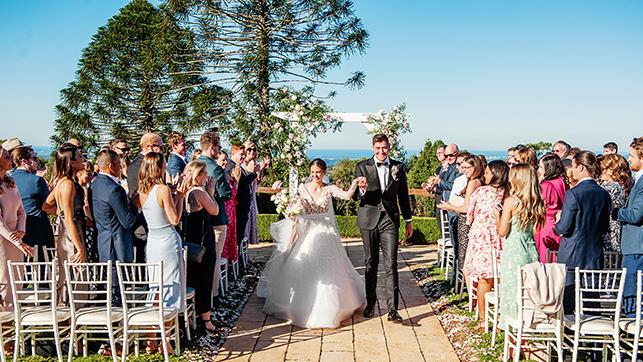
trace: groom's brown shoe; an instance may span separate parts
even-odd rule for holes
[[[363,316],[367,318],[370,318],[374,316],[374,305],[367,305],[363,312]]]
[[[403,318],[399,315],[397,311],[393,310],[388,313],[388,321],[392,321],[397,323],[401,323],[403,320]]]

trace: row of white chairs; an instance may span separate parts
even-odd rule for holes
[[[132,343],[137,357],[141,340],[160,340],[165,360],[169,361],[168,347],[170,339],[175,341],[174,354],[180,354],[179,319],[180,310],[163,306],[164,289],[168,288],[163,279],[163,263],[119,263],[113,265],[111,261],[103,263],[63,263],[69,302],[69,306],[61,307],[58,285],[58,259],[49,262],[8,262],[11,287],[14,297],[14,311],[2,313],[1,320],[5,322],[13,321],[14,345],[13,361],[17,361],[18,355],[25,354],[25,342],[31,341],[32,354],[35,354],[36,342],[44,340],[42,334],[52,334],[59,362],[63,360],[61,346],[63,340],[69,340],[68,362],[78,350],[77,342],[82,342],[83,356],[88,354],[88,340],[106,340],[96,337],[97,334],[106,334],[111,348],[113,361],[117,361],[116,341],[122,342],[122,360],[125,361]],[[113,305],[114,266],[116,272],[121,301],[119,306]],[[4,353],[0,351],[5,362]],[[6,335],[4,330],[0,335]]]
[[[640,344],[640,338],[643,333],[641,326],[641,308],[643,304],[643,273],[638,271],[636,277],[637,290],[635,318],[622,318],[623,292],[625,283],[626,269],[616,270],[587,270],[575,269],[575,307],[573,315],[563,315],[563,309],[549,320],[540,322],[535,325],[527,325],[523,315],[530,310],[529,289],[522,284],[524,271],[521,267],[518,282],[519,300],[517,317],[506,319],[505,339],[503,361],[509,361],[509,349],[513,347],[513,360],[518,361],[525,342],[536,342],[545,344],[548,359],[551,360],[552,347],[557,351],[558,362],[563,360],[565,350],[571,350],[573,362],[578,361],[579,351],[584,350],[598,352],[602,352],[604,361],[608,360],[608,354],[612,354],[612,360],[621,361],[621,354],[625,353],[634,361],[638,360]]]

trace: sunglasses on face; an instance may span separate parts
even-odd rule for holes
[[[247,148],[246,151],[251,152],[257,151],[256,150],[256,148]]]
[[[128,152],[132,149],[129,147],[115,147],[119,150],[123,152]],[[151,146],[153,147],[156,145]]]
[[[456,154],[445,154],[445,157],[455,157],[458,155]]]

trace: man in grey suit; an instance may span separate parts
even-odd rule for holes
[[[636,173],[634,186],[630,192],[627,202],[623,208],[618,208],[614,209],[612,215],[613,219],[620,221],[622,225],[621,240],[621,247],[623,255],[623,265],[627,270],[623,305],[625,313],[628,317],[635,317],[636,299],[636,276],[637,272],[643,270],[643,183],[642,179],[643,171],[643,137],[639,137],[634,139],[630,146],[629,153],[629,157],[630,169]]]
[[[357,222],[362,236],[365,253],[365,282],[367,305],[364,311],[364,317],[372,317],[377,300],[376,292],[379,257],[379,250],[382,250],[385,271],[387,279],[386,286],[386,292],[388,311],[388,321],[401,322],[402,318],[397,312],[399,295],[397,261],[397,254],[399,234],[400,208],[406,224],[406,237],[410,238],[413,232],[412,221],[412,215],[409,198],[406,174],[402,163],[389,158],[390,144],[386,135],[378,134],[373,136],[372,145],[374,156],[356,165],[355,177],[360,178],[359,189],[354,195],[354,199],[360,201]]]

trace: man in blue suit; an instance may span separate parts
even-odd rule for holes
[[[168,157],[167,164],[167,170],[168,174],[172,177],[182,174],[185,168],[187,163],[185,158],[187,153],[187,148],[185,140],[183,135],[177,132],[171,132],[168,138],[168,143],[171,148],[171,152]]]
[[[574,312],[574,270],[577,266],[582,269],[603,269],[603,236],[609,229],[609,219],[612,203],[609,194],[597,184],[593,177],[596,173],[598,165],[595,155],[588,151],[582,151],[575,155],[572,161],[572,170],[573,178],[579,181],[574,187],[566,192],[560,218],[554,228],[554,232],[562,237],[558,255],[558,262],[566,265],[568,271],[566,281],[566,286],[564,300],[564,308],[566,315]]]
[[[132,262],[134,257],[133,250],[133,234],[132,229],[137,217],[137,212],[131,204],[124,189],[120,184],[118,178],[121,171],[120,158],[113,150],[104,150],[97,155],[96,162],[100,171],[91,186],[93,214],[97,231],[97,243],[100,262],[110,261]]]
[[[628,317],[635,317],[636,299],[636,275],[638,270],[643,270],[643,183],[642,179],[643,171],[643,137],[639,137],[634,139],[630,146],[629,157],[630,169],[636,173],[634,186],[630,192],[627,202],[623,208],[617,208],[613,210],[612,217],[622,223],[621,240],[621,247],[623,255],[623,265],[627,270],[624,294],[624,301],[623,305],[625,313]]]

